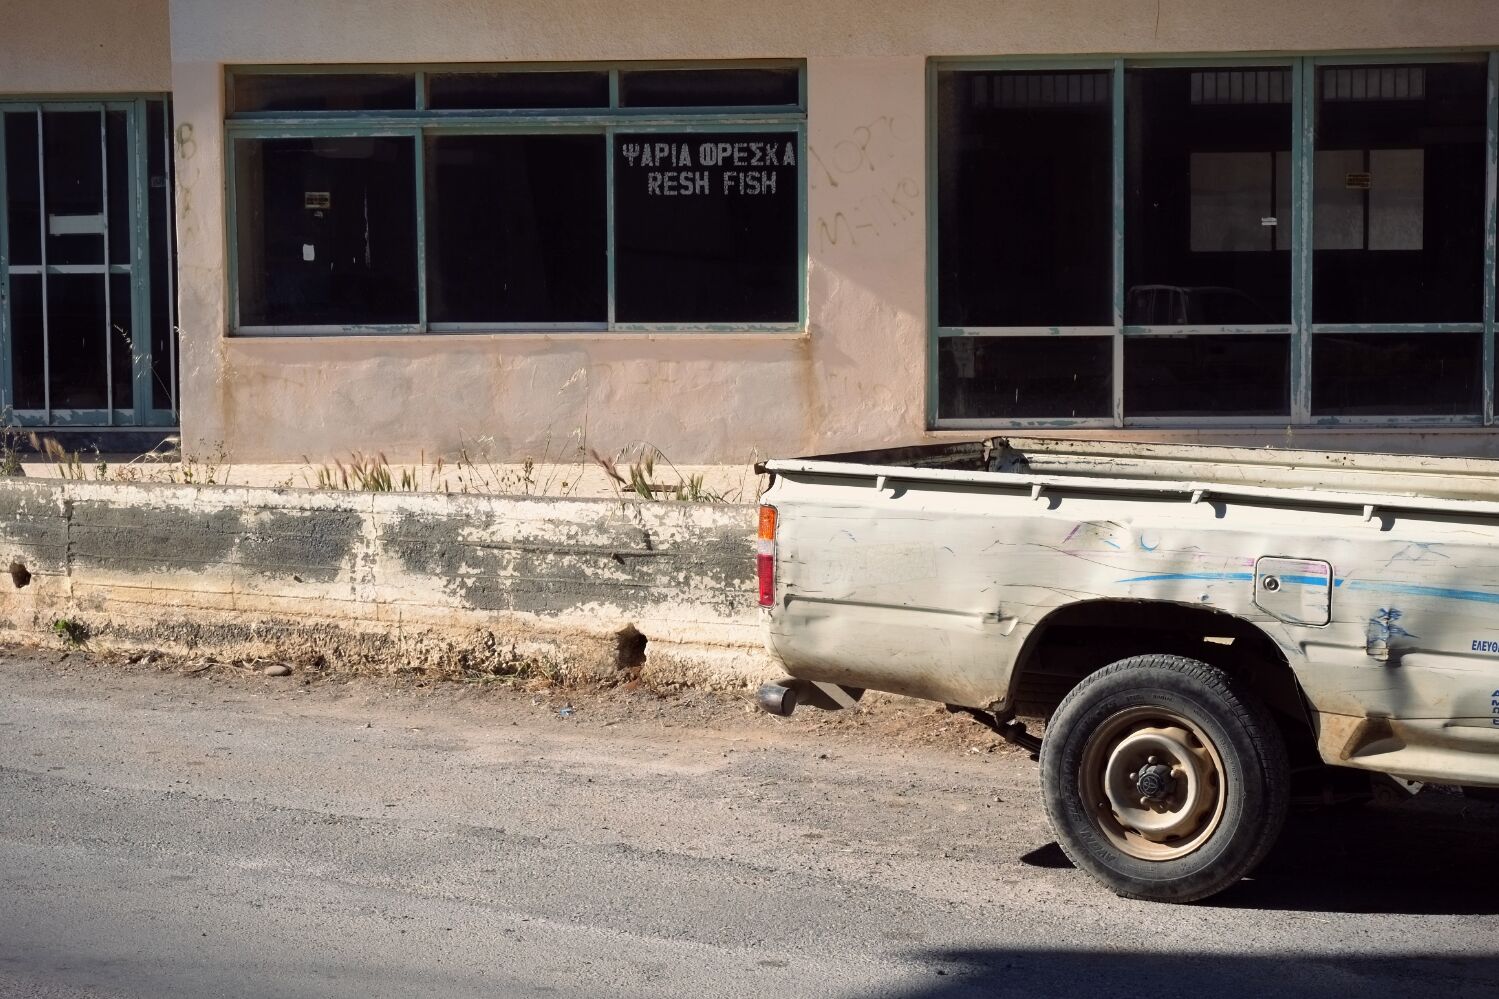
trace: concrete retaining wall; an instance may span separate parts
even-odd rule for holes
[[[484,497],[32,480],[0,482],[0,568],[10,565],[10,579],[0,578],[0,637],[26,642],[58,642],[54,622],[68,620],[95,649],[153,649],[231,659],[264,658],[385,672],[414,668],[445,674],[556,670],[572,678],[600,678],[639,664],[639,634],[645,636],[645,671],[658,681],[735,686],[770,672],[760,639],[753,573],[753,506]]]

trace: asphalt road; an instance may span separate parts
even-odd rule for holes
[[[734,702],[628,694],[566,698],[541,694],[271,680],[219,670],[189,676],[0,652],[0,995],[60,997],[357,996],[902,996],[1499,996],[1499,809],[1430,794],[1398,807],[1298,818],[1264,871],[1209,904],[1178,908],[1122,901],[1100,889],[1060,857],[1037,804],[1035,766],[1015,750],[988,751],[959,729],[933,744],[881,739],[881,730],[754,717]]]

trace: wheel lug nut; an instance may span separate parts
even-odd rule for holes
[[[1128,774],[1128,780],[1132,781],[1136,781],[1138,778],[1138,772],[1132,772]]]
[[[1157,757],[1153,755],[1147,758],[1147,764],[1155,764],[1157,761]]]

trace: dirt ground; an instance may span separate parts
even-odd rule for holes
[[[866,693],[855,711],[828,711],[802,706],[789,719],[768,715],[756,706],[752,689],[734,693],[691,689],[652,690],[636,681],[613,686],[558,685],[543,679],[499,676],[457,680],[406,673],[380,675],[327,672],[291,666],[290,676],[267,676],[264,670],[285,665],[271,662],[231,663],[156,654],[96,654],[83,649],[52,650],[0,645],[0,658],[38,658],[60,675],[85,676],[104,669],[121,675],[179,677],[218,687],[234,687],[252,680],[280,692],[304,691],[329,696],[374,696],[441,707],[494,723],[551,718],[570,720],[581,726],[607,728],[626,722],[670,730],[834,735],[853,744],[924,748],[956,754],[1009,754],[1028,761],[1028,754],[1011,745],[969,716],[951,713],[939,704],[875,692]]]

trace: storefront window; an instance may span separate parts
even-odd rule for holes
[[[1486,69],[1482,64],[1449,64],[1322,67],[1318,73],[1314,214],[1313,320],[1319,323],[1416,323],[1479,322],[1482,317],[1484,223]]]
[[[439,68],[413,73],[231,73],[236,331],[249,333],[438,332],[478,329],[646,329],[680,327],[800,329],[804,320],[801,69],[795,66],[477,72]],[[644,119],[629,108],[663,108]]]
[[[235,144],[240,315],[247,325],[396,324],[417,321],[417,288],[411,278],[416,266],[415,191],[411,137],[238,140]]]
[[[938,361],[942,417],[952,419],[1026,419],[1062,416],[1081,419],[1109,417],[1112,405],[1112,339],[1106,336],[1027,336],[1023,337],[954,337],[941,340]]]
[[[1108,72],[1048,73],[948,73],[938,76],[939,263],[940,323],[950,327],[1107,326],[1111,324],[1111,80]]]
[[[731,323],[736,321],[795,323],[797,316],[798,143],[796,132],[759,133],[621,133],[615,137],[614,192],[615,214],[616,317],[623,322]]]
[[[601,323],[607,319],[607,277],[603,137],[595,135],[445,135],[426,138],[428,314],[434,323]]]
[[[1289,210],[1290,203],[1291,89],[1289,68],[1247,68],[1218,71],[1195,69],[1145,69],[1126,72],[1125,229],[1126,323],[1133,325],[1245,325],[1286,324],[1291,320]]]
[[[1476,54],[1397,62],[1313,57],[1180,65],[1117,59],[1071,67],[939,66],[934,74],[936,392],[930,411],[936,423],[1144,425],[1212,421],[1253,425],[1404,421],[1471,423],[1492,419],[1493,378],[1482,362],[1493,350],[1494,275],[1485,266],[1485,247],[1494,244],[1494,207],[1484,188],[1496,172],[1495,95],[1499,90],[1499,58]]]

